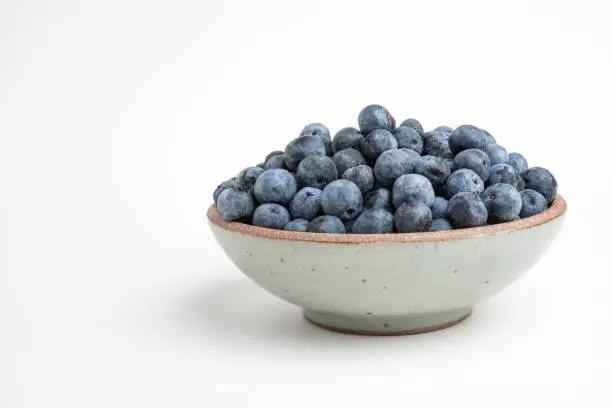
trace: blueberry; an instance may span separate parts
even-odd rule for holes
[[[451,173],[451,170],[446,160],[435,156],[428,155],[420,158],[420,160],[414,165],[414,173],[424,176],[432,183],[434,189],[439,190],[444,184],[446,180]]]
[[[509,156],[508,164],[515,168],[519,173],[519,174],[527,170],[528,168],[528,163],[524,156],[518,153],[510,153]]]
[[[487,145],[485,152],[488,156],[492,165],[499,164],[504,164],[508,163],[509,155],[505,148],[495,143],[491,143]]]
[[[326,156],[308,156],[302,160],[298,166],[296,178],[300,187],[308,186],[322,189],[332,181],[338,179],[338,172],[335,164],[333,160]]]
[[[496,144],[496,140],[495,139],[489,132],[484,129],[480,129],[485,135],[487,143],[488,144]]]
[[[549,204],[552,202],[556,195],[557,191],[557,182],[553,175],[546,169],[539,167],[532,167],[520,174],[523,179],[525,184],[525,189],[529,189],[534,190],[542,194]]]
[[[336,153],[342,150],[350,148],[355,149],[360,149],[362,140],[364,136],[360,131],[352,127],[346,127],[337,132],[333,139],[332,143],[333,151]]]
[[[547,209],[547,203],[545,198],[538,191],[532,190],[527,189],[520,192],[521,199],[522,203],[521,209],[519,214],[520,218],[525,218],[541,213]]]
[[[400,126],[393,131],[393,134],[396,139],[399,148],[405,148],[413,150],[421,155],[423,148],[423,139],[421,135],[418,131],[413,128],[405,126]]]
[[[309,221],[317,217],[321,212],[321,204],[322,190],[311,187],[304,187],[295,194],[289,206],[291,214],[293,218],[301,218]]]
[[[281,156],[285,153],[282,151],[276,150],[278,151],[273,151],[269,153],[266,157],[264,161],[264,165],[267,164],[267,163],[272,157],[281,155]]]
[[[307,220],[301,219],[295,219],[287,223],[283,228],[284,230],[291,231],[302,232],[306,232],[308,227],[309,222]]]
[[[481,197],[486,206],[488,214],[488,220],[490,224],[495,223],[512,221],[519,215],[522,203],[521,198],[521,194],[511,185],[503,183],[499,183],[488,187],[482,194]]]
[[[430,208],[426,205],[420,202],[403,202],[396,211],[394,218],[395,226],[398,232],[403,233],[420,232],[424,232],[430,229],[432,222],[432,214]]]
[[[264,167],[265,170],[274,169],[286,169],[286,163],[284,155],[277,155],[269,158],[265,164]]]
[[[261,162],[263,163],[259,163],[254,167],[258,167],[264,169],[265,169],[265,163]]]
[[[452,133],[453,130],[454,129],[448,126],[438,126],[432,131],[437,132],[439,132]]]
[[[320,138],[325,141],[331,141],[330,131],[326,126],[320,123],[312,123],[305,126],[300,133],[300,136],[316,136]]]
[[[253,213],[255,205],[252,195],[248,192],[242,191],[235,188],[230,188],[222,192],[217,199],[217,207],[219,214],[224,220],[229,221],[240,220],[238,219],[250,217]]]
[[[438,219],[433,219],[432,224],[429,231],[445,231],[452,230],[453,228],[449,221],[444,218],[436,218]]]
[[[381,185],[388,187],[391,187],[397,178],[406,174],[412,173],[415,165],[420,160],[420,156],[415,151],[410,151],[411,153],[397,149],[384,151],[377,159],[374,168],[374,175]]]
[[[461,125],[450,134],[449,141],[449,148],[455,155],[467,149],[477,149],[484,151],[487,144],[487,138],[485,133],[480,129],[471,125]]]
[[[297,185],[295,179],[287,170],[281,169],[272,169],[263,172],[256,182],[253,191],[255,197],[259,203],[276,203],[285,204],[290,202],[297,190]]]
[[[258,206],[253,213],[253,225],[266,228],[275,229],[283,229],[284,226],[290,222],[291,218],[287,209],[279,204],[271,203],[266,203]]]
[[[471,170],[467,169],[461,169],[452,173],[448,178],[443,188],[445,197],[450,200],[456,194],[464,192],[469,192],[480,193],[484,191],[484,183],[478,175]]]
[[[218,185],[213,194],[214,203],[216,204],[219,196],[222,192],[226,190],[226,189],[233,188],[235,183],[235,177],[231,178]]]
[[[449,201],[446,217],[454,228],[466,228],[482,226],[486,224],[488,216],[487,208],[478,194],[469,192],[461,192],[454,195]]]
[[[242,191],[248,192],[252,192],[256,181],[259,176],[264,173],[264,169],[257,167],[248,167],[241,171],[236,178],[235,181],[234,187]]]
[[[468,149],[462,151],[456,155],[454,159],[455,169],[469,169],[473,171],[485,182],[487,181],[491,164],[488,156],[484,151],[476,149]]]
[[[433,187],[431,183],[426,177],[416,174],[409,174],[399,177],[395,182],[392,191],[392,199],[393,205],[397,208],[404,202],[420,202],[429,207],[434,203],[435,196]]]
[[[431,207],[432,213],[432,217],[435,219],[440,218],[444,218],[446,214],[448,205],[448,201],[444,198],[442,197],[436,196],[433,203]]]
[[[363,204],[363,196],[358,186],[349,180],[340,179],[334,181],[327,185],[323,191],[321,202],[323,211],[326,214],[336,216],[343,220],[350,219],[357,217],[362,210]]]
[[[383,209],[368,209],[360,214],[351,227],[351,233],[360,234],[384,234],[393,232],[394,218],[392,213]]]
[[[417,131],[420,135],[424,135],[424,129],[420,122],[418,120],[411,118],[405,120],[401,123],[400,127],[403,126],[407,127],[412,128]]]
[[[338,173],[343,174],[348,169],[360,165],[367,164],[367,161],[359,151],[351,148],[336,152],[332,158],[337,168]]]
[[[341,234],[346,233],[345,227],[342,221],[338,218],[334,216],[328,215],[320,216],[309,222],[307,231],[314,233],[337,233]]]
[[[437,131],[427,132],[423,134],[423,138],[424,142],[422,155],[430,155],[440,157],[447,159],[452,159],[454,154],[450,151],[449,144],[449,133]]]
[[[374,183],[374,176],[372,168],[366,165],[361,165],[347,169],[343,174],[341,178],[351,181],[356,184],[363,193],[370,191],[373,187]]]
[[[489,176],[488,183],[492,185],[500,183],[504,183],[509,184],[516,188],[517,188],[521,179],[519,174],[514,167],[507,164],[497,164],[492,166],[489,172]]]
[[[330,156],[333,154],[332,142],[329,130],[326,126],[320,123],[312,123],[306,126],[301,130],[300,136],[315,136],[320,138],[323,142],[325,146],[327,155]]]
[[[319,155],[324,157],[326,154],[326,148],[323,140],[316,136],[302,136],[290,142],[287,146],[284,153],[287,166],[288,169],[295,171],[300,162],[306,157]]]
[[[389,190],[385,188],[381,187],[371,191],[367,193],[364,197],[364,208],[369,209],[378,209],[391,210],[391,194]]]
[[[374,130],[378,129],[382,129],[390,131],[394,129],[395,125],[395,121],[387,109],[379,105],[370,105],[366,107],[359,113],[358,120],[359,127],[362,134],[368,134]]]
[[[397,149],[398,145],[396,139],[389,131],[381,129],[375,129],[362,140],[361,150],[365,158],[373,162],[375,162],[379,155],[385,151],[392,149]]]

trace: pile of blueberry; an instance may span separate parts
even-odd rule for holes
[[[244,169],[235,177],[220,184],[213,195],[220,216],[227,221],[238,221],[268,228],[317,233],[403,233],[447,230],[507,222],[535,215],[547,209],[556,196],[557,182],[548,170],[538,167],[529,168],[526,159],[520,154],[507,152],[487,131],[471,125],[463,125],[453,129],[443,125],[427,133],[416,119],[407,119],[397,127],[395,119],[382,105],[369,105],[358,116],[359,129],[349,127],[341,129],[332,139],[327,127],[319,123],[310,124],[281,151],[271,152],[262,164]]]

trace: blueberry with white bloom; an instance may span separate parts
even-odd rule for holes
[[[286,170],[282,169],[271,169],[263,172],[257,179],[253,191],[256,199],[261,203],[276,203],[285,204],[290,202],[297,190],[297,184],[294,177]]]
[[[322,190],[311,187],[304,187],[295,194],[289,206],[291,214],[293,218],[300,218],[309,221],[317,217],[321,213],[322,209],[321,204]]]
[[[287,209],[281,205],[273,203],[266,203],[258,206],[253,213],[253,225],[266,228],[275,229],[282,229],[291,219],[290,215]]]

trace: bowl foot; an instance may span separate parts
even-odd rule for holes
[[[328,330],[350,334],[378,336],[408,335],[424,333],[445,329],[461,322],[471,314],[471,306],[458,309],[434,313],[422,314],[414,314],[395,316],[379,316],[372,314],[368,314],[361,316],[335,314],[304,309],[304,315],[307,320],[315,325]]]

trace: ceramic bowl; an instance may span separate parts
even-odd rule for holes
[[[422,333],[449,327],[468,317],[474,304],[499,292],[523,275],[542,255],[560,230],[566,209],[566,201],[558,194],[551,207],[546,211],[535,216],[509,223],[451,231],[401,234],[318,234],[275,230],[222,220],[214,206],[208,209],[209,223],[216,239],[227,255],[240,270],[257,284],[274,295],[302,308],[307,319],[318,326],[332,330],[356,334],[387,335]]]

